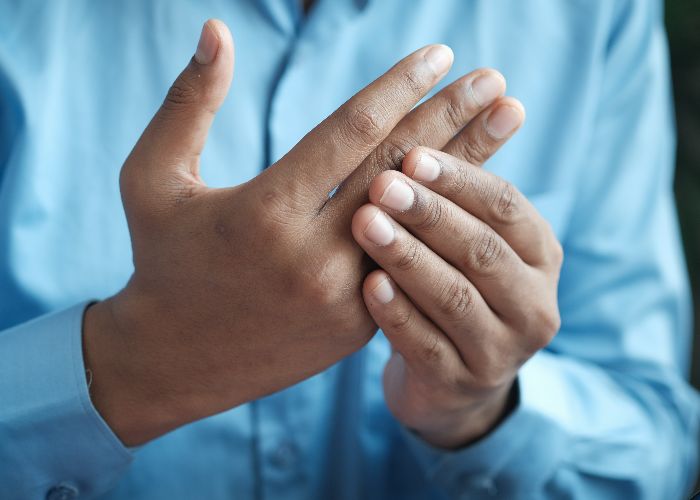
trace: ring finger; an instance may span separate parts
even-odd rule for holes
[[[398,172],[392,171],[381,174],[375,178],[370,187],[370,200],[385,210],[400,224],[422,241],[437,254],[450,263],[471,281],[493,310],[505,318],[521,323],[526,320],[524,316],[532,299],[531,283],[536,283],[539,278],[536,271],[525,264],[510,246],[490,227],[449,200],[435,193]]]
[[[352,230],[355,240],[379,266],[385,270],[420,310],[424,312],[448,335],[464,357],[472,357],[476,346],[496,342],[506,333],[504,325],[488,305],[473,284],[460,272],[445,261],[376,206],[368,204],[360,208],[353,217]]]

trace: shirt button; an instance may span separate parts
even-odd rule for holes
[[[290,442],[283,442],[278,446],[270,456],[270,463],[275,467],[282,469],[286,469],[292,467],[299,458],[299,451],[296,445]]]
[[[496,496],[498,492],[495,483],[493,479],[489,477],[484,477],[479,480],[476,484],[477,488],[481,489],[487,494],[491,496]]]
[[[73,486],[66,484],[61,484],[51,488],[46,495],[46,500],[71,500],[75,499],[78,495],[78,490]]]
[[[484,495],[495,496],[499,493],[495,482],[493,478],[486,476],[479,476],[475,477],[468,475],[462,475],[461,481],[465,489],[480,490]],[[466,493],[464,499],[468,498],[470,494]]]

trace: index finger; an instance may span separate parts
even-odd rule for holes
[[[495,230],[526,263],[536,267],[551,265],[558,268],[561,258],[561,248],[550,226],[542,216],[530,202],[515,186],[492,173],[477,167],[443,152],[421,147],[413,149],[403,160],[403,172],[409,177],[418,181],[432,191],[445,197]]]
[[[305,198],[309,204],[318,208],[328,199],[329,193],[345,179],[389,134],[397,124],[428,92],[448,71],[453,61],[453,54],[449,47],[442,45],[431,45],[416,51],[399,62],[383,75],[359,92],[305,136],[295,147],[276,164],[265,171],[266,175],[279,175],[285,177],[286,184],[294,193],[300,188],[306,188]]]

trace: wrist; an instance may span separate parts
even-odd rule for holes
[[[517,403],[517,393],[515,381],[510,384],[498,389],[485,398],[471,403],[466,407],[443,416],[440,420],[440,425],[424,431],[415,430],[421,439],[438,448],[454,450],[468,446],[483,438],[495,429],[513,410]]]
[[[117,436],[127,446],[136,446],[162,435],[180,425],[181,418],[168,402],[168,391],[159,385],[159,377],[154,374],[153,368],[136,336],[124,331],[115,315],[115,298],[111,298],[91,305],[86,310],[83,323],[83,349],[86,369],[90,370],[90,397],[95,408]]]

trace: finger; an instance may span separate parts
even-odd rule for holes
[[[500,99],[477,117],[443,148],[433,148],[441,149],[446,153],[467,161],[476,166],[480,166],[494,154],[521,126],[525,117],[525,112],[521,103],[513,98],[506,97]]]
[[[405,174],[435,192],[447,198],[494,229],[525,262],[533,266],[540,267],[557,266],[561,264],[561,248],[549,225],[529,201],[513,185],[493,174],[442,152],[423,148],[416,148],[407,155],[403,163],[403,170]]]
[[[536,308],[527,306],[533,301],[532,282],[540,278],[533,269],[526,265],[502,238],[489,226],[450,201],[408,178],[401,173],[392,171],[383,173],[376,177],[370,186],[370,201],[384,210],[403,227],[407,229],[433,251],[463,274],[476,288],[493,310],[509,319],[518,321],[525,320],[524,315]]]
[[[340,223],[345,228],[353,212],[362,204],[366,202],[368,184],[376,175],[385,170],[399,168],[404,157],[411,149],[421,145],[436,149],[441,149],[476,116],[487,107],[505,91],[505,80],[497,71],[489,69],[479,69],[457,80],[443,89],[430,99],[413,110],[405,117],[399,123],[389,135],[363,162],[340,187],[338,191],[324,207],[336,221],[341,214],[348,214]]]
[[[499,337],[504,333],[501,321],[489,307],[471,282],[451,265],[446,262],[374,205],[365,205],[356,212],[352,222],[352,232],[356,241],[379,266],[387,272],[417,307],[448,335],[464,357],[474,343],[493,337]]]
[[[189,181],[202,182],[199,178],[199,159],[215,114],[221,105],[228,91],[232,77],[234,57],[233,42],[229,30],[222,21],[210,20],[204,24],[195,55],[173,84],[160,108],[142,135],[127,161],[125,169],[135,165],[140,169],[170,176],[174,173],[185,175]],[[172,187],[173,182],[153,183],[167,188]]]
[[[368,275],[363,284],[363,296],[367,309],[394,349],[400,353],[412,369],[416,371],[418,376],[438,382],[451,374],[466,372],[463,361],[454,345],[424,314],[419,311],[409,299],[394,283],[385,271],[377,270]]]
[[[341,183],[391,131],[396,125],[414,106],[449,71],[453,58],[452,50],[442,45],[431,45],[415,52],[399,62],[386,73],[355,95],[302,139],[285,157],[263,173],[262,177],[277,176],[276,181],[300,203],[317,209],[327,201],[330,191]]]

